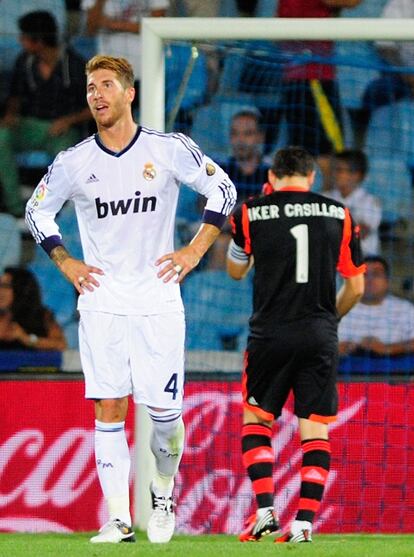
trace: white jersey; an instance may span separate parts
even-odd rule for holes
[[[26,221],[36,241],[49,253],[56,245],[64,244],[54,218],[66,200],[72,200],[75,206],[85,263],[102,268],[105,274],[98,277],[101,286],[78,297],[78,308],[82,310],[99,311],[123,315],[146,315],[181,310],[182,304],[179,285],[173,281],[165,283],[156,276],[160,268],[154,264],[158,258],[174,250],[173,242],[175,214],[180,184],[185,183],[207,198],[203,221],[221,227],[236,202],[236,189],[226,173],[199,149],[191,139],[180,133],[165,134],[151,129],[138,127],[136,135],[127,147],[117,154],[109,150],[100,142],[98,134],[90,137],[69,150],[59,153],[27,203]]]

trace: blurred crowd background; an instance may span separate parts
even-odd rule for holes
[[[413,243],[414,131],[414,42],[360,41],[220,41],[175,41],[165,44],[166,76],[166,131],[187,133],[226,170],[238,188],[239,200],[261,193],[276,148],[289,144],[303,145],[316,157],[319,169],[315,189],[348,205],[361,228],[363,254],[371,259],[367,297],[362,302],[370,311],[355,314],[351,330],[361,330],[361,339],[342,338],[342,355],[366,353],[369,357],[406,355],[413,351],[414,333]],[[126,56],[134,66],[137,92],[140,87],[140,22],[143,17],[243,17],[242,25],[249,25],[249,18],[269,17],[372,18],[414,18],[414,3],[406,0],[342,0],[334,10],[326,0],[211,0],[1,0],[0,5],[0,265],[6,287],[0,289],[0,307],[7,304],[1,292],[10,287],[11,268],[26,269],[38,284],[41,303],[52,320],[40,334],[47,338],[57,334],[55,324],[65,336],[65,346],[77,349],[76,293],[27,233],[23,220],[24,204],[57,153],[96,131],[86,108],[84,62],[96,53]],[[251,308],[251,282],[234,283],[226,276],[224,262],[230,231],[225,227],[219,240],[196,271],[185,280],[182,287],[188,323],[187,350],[242,352],[247,335],[247,323]],[[176,244],[188,242],[197,227],[204,201],[183,185],[177,212]],[[73,207],[69,204],[63,208],[57,219],[66,244],[75,257],[82,257]],[[0,347],[20,346],[31,350],[34,331],[17,334],[13,315],[0,329]],[[381,314],[380,345],[366,342]],[[139,94],[133,110],[140,121]]]

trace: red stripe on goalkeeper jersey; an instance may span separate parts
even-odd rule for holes
[[[243,464],[245,468],[255,464],[268,463],[273,463],[275,459],[274,453],[272,447],[261,446],[260,447],[256,447],[248,451],[243,454]]]
[[[325,485],[329,472],[325,469],[321,467],[315,466],[305,466],[300,469],[301,477],[302,481],[304,482],[317,483],[315,484]]]
[[[245,242],[244,249],[247,255],[251,255],[251,249],[250,226],[250,222],[248,216],[247,208],[246,204],[242,204],[242,226],[243,234]]]
[[[325,451],[329,453],[331,453],[330,442],[327,440],[314,440],[310,441],[304,441],[302,444],[302,449],[303,453],[307,453],[311,451]]]
[[[313,499],[304,498],[300,498],[299,500],[298,511],[305,510],[311,511],[316,513],[318,510],[320,506],[321,502],[317,500]]]
[[[273,493],[274,490],[273,481],[272,477],[264,477],[266,478],[261,478],[253,481],[252,484],[253,490],[256,495],[259,495],[265,493]]]
[[[272,434],[272,430],[268,426],[259,424],[245,424],[242,428],[242,436],[251,435],[258,435],[265,436],[271,438]]]

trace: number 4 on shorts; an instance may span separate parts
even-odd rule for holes
[[[178,381],[178,377],[177,373],[173,373],[165,387],[164,392],[171,393],[172,393],[172,397],[174,401],[175,400],[177,395],[178,390],[177,385]]]

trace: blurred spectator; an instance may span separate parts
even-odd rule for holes
[[[414,98],[414,73],[398,73],[394,71],[390,72],[384,72],[380,78],[372,81],[368,86],[363,99],[364,116],[365,122],[369,120],[370,113],[376,108],[385,105],[403,98]],[[386,41],[379,41],[375,43],[379,53],[386,63],[403,68],[412,69],[414,58],[414,41],[400,41],[396,42]],[[388,0],[383,10],[382,15],[383,18],[391,18],[414,19],[414,2],[411,0]]]
[[[97,35],[98,41],[97,53],[118,57],[123,57],[128,59],[132,65],[136,81],[135,85],[137,93],[135,99],[135,106],[139,101],[139,84],[141,76],[141,18],[146,17],[161,17],[166,15],[170,0],[81,0],[81,7],[86,13],[86,27],[89,35]]]
[[[7,350],[23,349],[52,350],[63,351],[66,347],[66,341],[62,330],[55,320],[51,311],[42,305],[39,286],[33,274],[28,270],[17,267],[7,267],[0,279],[0,349]]]
[[[334,68],[331,64],[312,61],[300,64],[294,60],[284,65],[282,83],[282,107],[287,124],[288,144],[301,146],[318,158],[318,163],[324,177],[323,189],[329,189],[330,165],[330,155],[343,149],[340,99]],[[279,0],[276,16],[283,18],[330,18],[338,16],[341,8],[351,8],[357,6],[362,0],[288,0]],[[333,55],[334,45],[331,41],[291,41],[282,43],[281,48],[287,54],[299,57],[309,56],[320,57],[328,57]]]
[[[261,192],[262,185],[267,181],[267,177],[269,165],[266,165],[263,161],[264,133],[262,125],[260,112],[253,108],[247,108],[236,113],[232,118],[230,128],[230,142],[232,154],[228,160],[220,164],[236,186],[238,197],[238,203],[251,196]]]
[[[361,151],[348,149],[334,155],[333,160],[333,189],[325,194],[342,203],[349,208],[353,217],[360,227],[361,243],[362,251],[364,255],[370,255],[379,253],[380,249],[379,234],[379,227],[381,222],[382,212],[381,205],[379,199],[365,190],[362,185],[368,170],[367,156]]]
[[[212,1],[199,0],[170,0],[170,8],[167,14],[176,17],[182,15],[186,17],[219,17],[220,13],[220,0],[210,0]],[[217,89],[219,79],[221,59],[219,53],[213,49],[205,49],[200,45],[199,50],[200,55],[205,59],[202,63],[207,65],[207,72],[208,74],[206,87],[204,84],[205,79],[202,79],[201,89],[200,93],[206,102],[213,96]],[[183,128],[178,130],[188,134],[189,128]]]
[[[365,276],[365,291],[361,301],[340,322],[338,331],[340,355],[360,353],[361,351],[370,352],[378,356],[394,356],[414,352],[414,305],[410,302],[395,296],[389,293],[389,267],[387,261],[378,255],[365,258],[367,269]]]
[[[81,0],[65,0],[66,16],[66,23],[65,36],[68,41],[72,36],[79,34],[82,25],[82,19]]]
[[[8,211],[19,217],[23,211],[15,153],[27,150],[45,150],[52,158],[59,152],[80,139],[80,133],[77,125],[90,119],[90,113],[86,104],[85,91],[85,63],[75,52],[59,43],[57,25],[53,16],[45,11],[29,12],[19,19],[20,38],[23,49],[15,63],[5,114],[0,124],[0,176],[4,203]]]
[[[208,0],[210,1],[202,0],[170,0],[170,8],[168,14],[174,17],[182,15],[189,17],[218,17],[220,10],[220,0]]]
[[[264,141],[264,131],[262,127],[260,112],[254,108],[247,108],[234,114],[231,121],[230,130],[230,142],[232,154],[228,160],[219,164],[237,187],[237,203],[241,202],[252,196],[261,194],[263,185],[267,182],[269,165],[265,164],[262,157]],[[222,228],[221,233],[209,253],[207,259],[207,269],[225,270],[227,249],[231,236],[229,223]]]
[[[258,0],[236,0],[236,4],[238,12],[239,17],[254,17],[256,14],[256,12],[258,4]]]

